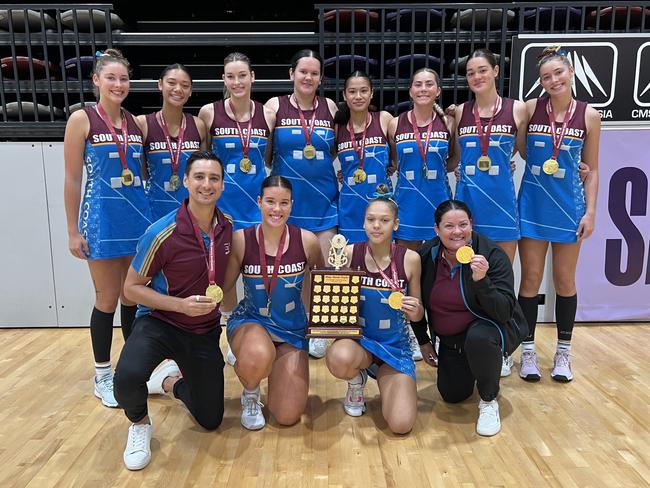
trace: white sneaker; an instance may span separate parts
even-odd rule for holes
[[[352,383],[348,382],[348,388],[345,400],[343,406],[346,413],[351,416],[358,417],[364,413],[366,409],[364,390],[367,381],[368,375],[364,368],[360,370],[361,379],[361,383]]]
[[[479,435],[486,436],[492,436],[498,433],[501,427],[499,412],[499,407],[496,399],[488,402],[480,400],[479,407],[479,415],[476,426],[476,430]]]
[[[241,403],[242,407],[241,422],[242,426],[249,430],[261,430],[265,425],[265,419],[262,410],[263,405],[260,400],[260,390],[258,386],[255,392],[248,393],[244,390],[241,396]]]
[[[513,358],[510,354],[510,356],[503,357],[502,362],[502,366],[500,376],[502,377],[506,377],[510,375],[511,373],[511,369],[513,365]]]
[[[229,365],[234,367],[236,360],[236,358],[233,353],[229,345],[226,357],[226,361]]]
[[[100,398],[103,404],[108,407],[115,408],[119,406],[114,396],[113,385],[113,374],[108,374],[100,378],[94,377],[94,393],[96,397]]]
[[[326,353],[329,343],[328,339],[320,338],[313,338],[309,340],[309,355],[315,358],[319,359],[324,357]]]
[[[409,344],[412,354],[412,359],[415,361],[419,361],[423,360],[423,358],[417,338],[414,333],[411,326],[408,324],[409,340]]]
[[[142,469],[148,465],[151,459],[151,454],[150,443],[152,435],[152,423],[146,424],[132,424],[129,428],[128,438],[126,447],[123,456],[124,463],[127,469],[132,470],[138,470]]]
[[[168,377],[178,377],[182,375],[177,364],[174,360],[166,360],[151,375],[149,381],[147,381],[148,394],[164,394],[166,393],[163,388],[163,382]]]

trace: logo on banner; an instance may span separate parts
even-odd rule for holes
[[[650,42],[646,42],[640,46],[637,53],[635,71],[634,94],[634,100],[639,106],[646,107],[650,107]],[[643,65],[646,70],[641,70]]]
[[[568,52],[567,57],[575,72],[572,89],[575,98],[585,101],[595,108],[605,108],[613,102],[616,88],[616,77],[618,61],[618,48],[610,42],[574,42],[562,43],[562,48]],[[539,79],[539,72],[537,67],[538,57],[549,43],[533,43],[526,46],[521,52],[521,67],[519,89],[519,97],[522,101],[542,96],[544,92]]]

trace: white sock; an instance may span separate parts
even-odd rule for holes
[[[95,363],[95,368],[96,378],[99,379],[105,376],[112,376],[111,362],[107,362],[105,363]]]
[[[571,348],[571,343],[572,342],[559,340],[557,343],[557,352],[564,350],[566,350],[570,352]]]
[[[244,387],[244,394],[253,395],[253,394],[258,395],[260,394],[260,387],[258,384],[254,389],[250,390],[249,390]]]
[[[530,351],[535,352],[535,343],[533,342],[522,342],[522,348],[523,352],[527,352]]]

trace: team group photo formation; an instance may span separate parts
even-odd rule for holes
[[[605,276],[619,276],[619,290],[634,267],[634,248],[644,257],[648,251],[648,149],[650,134],[645,126],[626,139],[640,157],[614,173],[610,159],[630,159],[605,141],[607,112],[583,96],[585,83],[597,94],[606,73],[568,37],[538,39],[530,77],[535,88],[522,96],[507,96],[500,80],[520,78],[512,52],[497,52],[489,42],[477,42],[452,80],[438,66],[411,62],[409,73],[398,75],[409,95],[398,111],[378,95],[391,76],[381,77],[369,63],[338,63],[334,78],[318,48],[299,48],[286,62],[291,90],[265,99],[256,96],[256,59],[244,47],[226,51],[218,74],[224,89],[197,110],[188,108],[200,84],[186,60],[169,58],[155,80],[159,108],[136,114],[125,108],[141,95],[124,48],[96,45],[88,76],[96,100],[70,113],[64,125],[62,177],[52,183],[63,193],[58,234],[72,266],[83,266],[92,288],[79,287],[76,293],[95,297],[84,329],[0,329],[0,385],[11,430],[0,434],[0,457],[11,473],[2,486],[515,486],[650,486],[650,385],[644,344],[650,337],[650,315],[633,320],[586,317],[582,293],[604,308],[625,309],[613,293],[598,299],[579,276],[584,268],[601,272],[600,253],[606,253]],[[455,82],[466,89],[456,103],[442,103]],[[648,279],[635,300],[643,308],[650,302]],[[638,267],[638,285],[650,271],[649,255]],[[370,22],[367,12],[354,20],[351,34]],[[324,96],[324,88],[335,81],[341,87],[336,97]],[[650,40],[650,8],[639,32]],[[20,208],[7,201],[5,211],[20,219]],[[4,240],[22,239],[6,226]],[[609,259],[615,249],[621,250],[620,264]],[[576,322],[615,322],[574,327]],[[626,170],[633,176],[615,186]]]

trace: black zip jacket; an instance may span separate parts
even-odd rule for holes
[[[471,246],[476,254],[484,255],[490,265],[485,277],[477,282],[473,281],[469,263],[461,265],[460,275],[461,290],[466,306],[470,312],[478,318],[489,322],[499,329],[502,339],[502,347],[504,354],[511,355],[528,334],[528,327],[514,292],[514,275],[512,266],[506,254],[494,241],[473,231]],[[442,248],[439,236],[424,243],[418,251],[421,258],[422,269],[421,284],[422,298],[426,312],[424,318],[418,322],[412,323],[413,329],[420,344],[429,342],[430,338],[427,332],[434,334],[430,329],[427,318],[431,312],[427,306],[436,275],[438,254]]]

